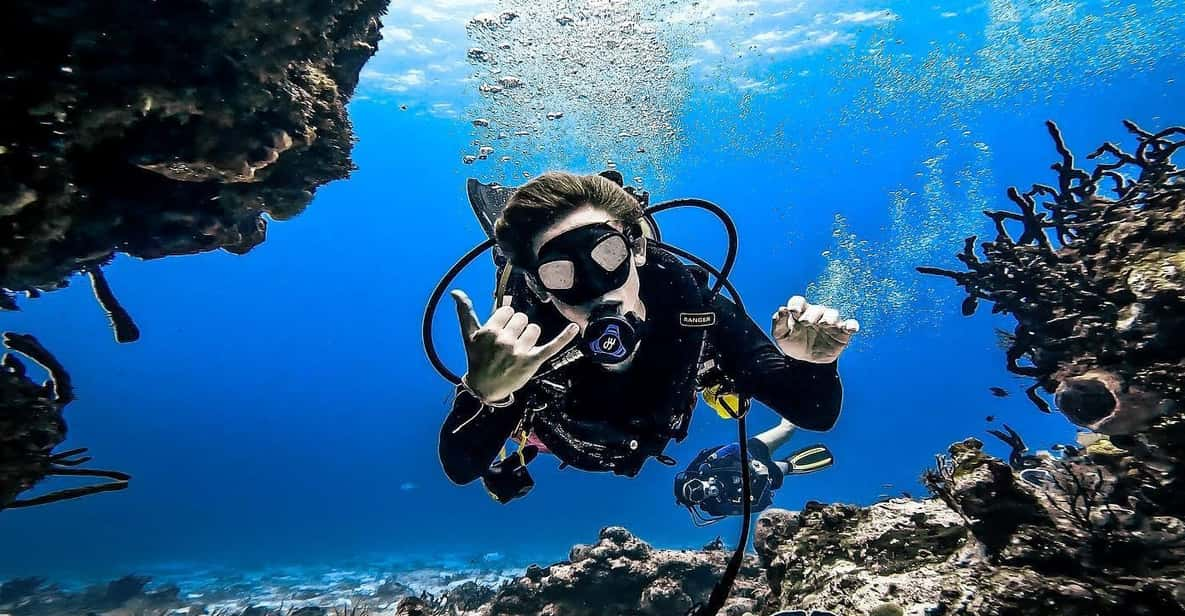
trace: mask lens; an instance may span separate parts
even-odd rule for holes
[[[574,284],[574,264],[570,261],[560,260],[543,263],[539,266],[537,272],[541,283],[549,290],[556,291],[567,290],[572,288]]]
[[[694,479],[687,482],[684,489],[685,495],[690,502],[697,503],[705,499],[706,495],[705,485],[701,480]]]
[[[607,272],[613,272],[622,265],[628,257],[630,252],[624,238],[618,235],[612,235],[607,237],[594,247],[590,255],[591,259]]]

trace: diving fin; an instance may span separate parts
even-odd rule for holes
[[[834,457],[827,447],[821,444],[815,444],[802,449],[792,454],[783,460],[789,465],[788,474],[797,475],[812,473],[830,467],[834,462]]]
[[[467,183],[467,193],[471,206],[478,221],[488,238],[492,239],[494,235],[494,225],[508,201],[513,192],[512,188],[502,186],[496,183],[485,184],[473,178],[468,178]]]

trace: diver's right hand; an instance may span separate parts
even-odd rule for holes
[[[504,400],[527,383],[545,362],[557,354],[579,334],[579,325],[572,323],[551,341],[536,347],[541,331],[540,326],[529,322],[527,316],[508,306],[498,308],[484,325],[480,325],[471,300],[461,290],[452,290],[451,294],[455,301],[462,334],[466,350],[468,370],[464,379],[467,386],[485,402],[495,402]]]

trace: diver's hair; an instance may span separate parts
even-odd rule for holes
[[[639,202],[615,182],[599,175],[578,175],[566,172],[552,171],[538,176],[515,190],[495,225],[495,236],[498,246],[514,265],[527,268],[533,261],[532,243],[538,234],[572,211],[588,203],[626,223],[627,229],[635,229],[644,212]]]

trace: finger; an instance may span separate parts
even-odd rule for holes
[[[821,305],[809,305],[797,320],[799,323],[808,324],[817,324],[823,315],[824,309]]]
[[[819,330],[819,335],[830,339],[835,342],[845,346],[850,342],[851,334],[839,327],[821,327]]]
[[[460,290],[454,290],[449,293],[454,299],[463,337],[466,341],[471,340],[475,332],[481,327],[472,302],[466,294]]]
[[[500,330],[504,328],[516,312],[511,306],[503,306],[494,311],[486,325],[488,329]]]
[[[848,319],[841,323],[841,328],[849,334],[854,334],[860,331],[860,325],[858,321],[854,319]]]
[[[541,328],[534,323],[530,323],[526,327],[516,343],[516,350],[527,352],[533,348],[541,335]]]
[[[546,344],[536,347],[533,352],[537,360],[541,362],[546,361],[558,353],[572,341],[578,335],[580,330],[578,325],[571,323],[558,335]]]
[[[523,333],[529,322],[528,318],[524,313],[516,312],[511,317],[503,329],[504,333],[516,339]]]
[[[808,305],[804,297],[795,295],[790,299],[786,306],[787,311],[790,313],[792,319],[797,320],[807,308]]]
[[[771,317],[775,324],[780,320],[785,320],[789,312],[787,307],[783,306],[778,308],[776,312]]]
[[[837,309],[825,308],[819,322],[821,324],[833,327],[837,326],[839,322],[839,314]]]

